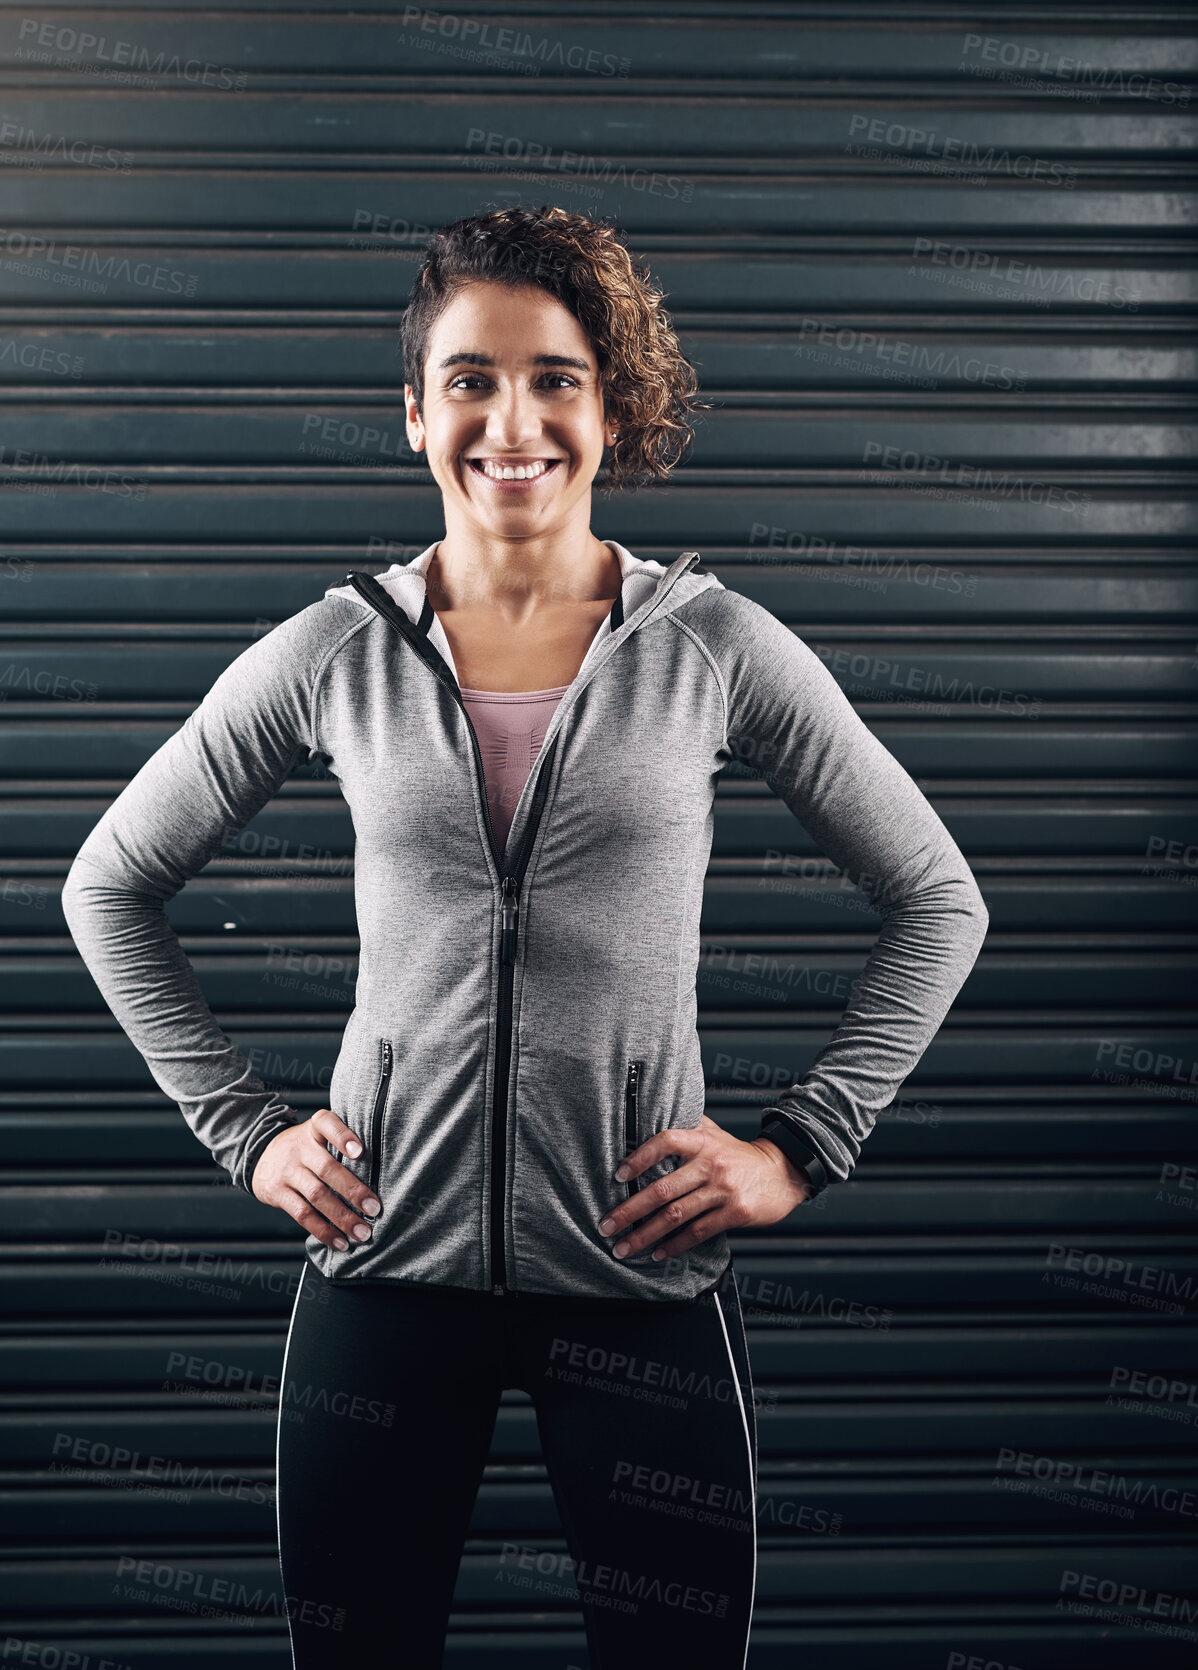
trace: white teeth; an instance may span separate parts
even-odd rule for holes
[[[490,460],[485,460],[482,466],[483,472],[493,479],[510,480],[534,479],[544,473],[549,466],[543,461],[536,461],[526,466],[522,465],[515,466],[498,464]]]

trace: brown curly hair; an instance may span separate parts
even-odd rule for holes
[[[461,287],[485,279],[515,287],[534,283],[561,302],[588,332],[598,363],[606,417],[619,426],[610,454],[605,485],[609,491],[665,479],[694,438],[689,414],[710,404],[696,398],[697,376],[682,352],[661,292],[643,262],[632,256],[614,225],[553,206],[507,208],[457,221],[431,236],[400,324],[400,345],[407,379],[420,411],[424,393],[424,368],[430,329]]]

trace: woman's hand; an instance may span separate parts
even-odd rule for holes
[[[734,1137],[704,1114],[698,1127],[658,1132],[630,1154],[615,1175],[618,1180],[632,1179],[673,1153],[687,1156],[684,1165],[632,1194],[598,1223],[601,1235],[618,1237],[612,1250],[616,1257],[625,1257],[669,1235],[652,1254],[654,1260],[677,1256],[723,1230],[775,1223],[808,1197],[811,1181],[767,1137],[745,1142]]]
[[[332,1141],[342,1153],[353,1159],[362,1153],[362,1142],[331,1109],[321,1108],[307,1120],[280,1131],[262,1151],[251,1178],[252,1193],[263,1203],[283,1209],[327,1246],[347,1251],[349,1234],[360,1242],[369,1238],[371,1227],[346,1202],[369,1218],[378,1214],[381,1206],[368,1187],[326,1149],[325,1140]]]

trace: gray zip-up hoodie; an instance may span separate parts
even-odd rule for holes
[[[554,715],[516,809],[503,859],[496,854],[477,742],[460,698],[451,648],[426,596],[425,573],[437,546],[375,578],[354,574],[244,650],[99,820],[70,868],[62,900],[72,936],[111,1010],[198,1137],[245,1190],[265,1144],[302,1115],[262,1082],[213,1017],[163,907],[261,809],[300,761],[319,756],[339,783],[353,819],[360,956],[354,1002],[328,1089],[328,1104],[364,1141],[353,1169],[382,1202],[370,1240],[340,1253],[308,1234],[304,1250],[326,1277],[595,1296],[689,1299],[718,1281],[730,1257],[723,1234],[674,1259],[652,1262],[650,1249],[617,1261],[597,1221],[629,1191],[612,1176],[627,1151],[663,1129],[697,1127],[706,1099],[695,1016],[700,914],[718,771],[734,756],[757,767],[833,863],[859,882],[883,924],[842,1018],[806,1078],[775,1101],[837,1182],[851,1173],[863,1140],[925,1051],[977,956],[989,918],[962,854],[914,782],[860,719],[816,654],[761,606],[726,588],[688,551],[665,568],[610,541],[624,572],[621,592]],[[673,1157],[643,1175],[639,1187],[684,1163]]]

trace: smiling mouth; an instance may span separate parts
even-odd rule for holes
[[[510,461],[467,457],[465,461],[475,473],[492,482],[511,482],[530,483],[549,475],[561,462],[557,459],[531,459],[520,461],[514,460]]]

